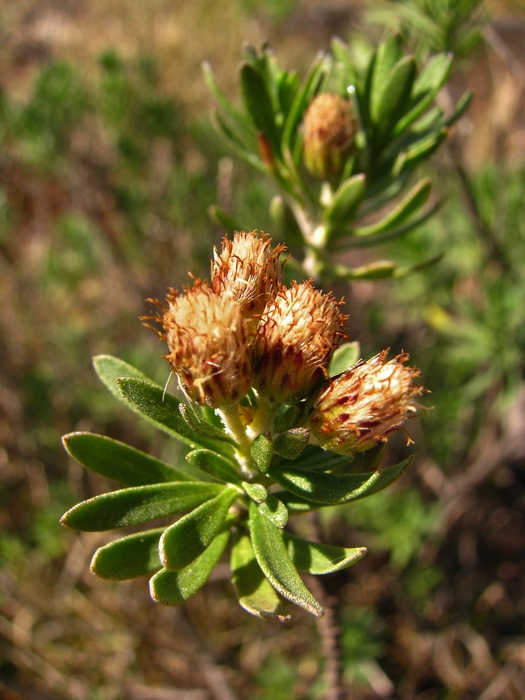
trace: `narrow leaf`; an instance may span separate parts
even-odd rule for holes
[[[95,552],[91,564],[91,571],[101,578],[113,580],[126,580],[153,573],[162,567],[158,551],[159,541],[164,528],[158,528],[149,531],[132,534],[114,541],[100,548]]]
[[[273,156],[280,159],[280,138],[278,129],[275,122],[275,117],[271,98],[264,80],[260,74],[252,65],[245,63],[242,67],[240,73],[240,79],[241,89],[246,108],[252,119],[258,131],[262,132],[269,143],[271,147]]]
[[[353,230],[354,236],[363,237],[387,231],[396,227],[408,220],[417,210],[421,208],[428,198],[431,192],[432,184],[430,178],[424,178],[417,183],[408,193],[399,204],[395,207],[382,219],[378,222],[369,226]]]
[[[286,550],[281,530],[270,522],[265,516],[260,513],[255,503],[250,502],[249,523],[251,538],[254,552],[258,563],[269,582],[283,597],[318,617],[324,614],[324,610],[304,585]]]
[[[233,451],[230,445],[198,434],[188,425],[181,415],[179,406],[181,402],[171,394],[164,394],[163,389],[148,382],[138,379],[129,379],[125,378],[118,380],[117,384],[122,396],[135,411],[141,414],[160,429],[190,445],[192,448],[201,447],[217,451],[224,455],[231,456]]]
[[[284,528],[288,521],[288,510],[280,500],[274,494],[268,494],[267,498],[258,506],[260,512],[272,523],[279,528]]]
[[[278,622],[287,622],[292,618],[284,612],[282,603],[274,589],[265,577],[255,557],[249,536],[245,534],[239,533],[233,545],[231,557],[232,580],[240,605],[248,612],[263,619]]]
[[[179,570],[187,566],[204,552],[211,543],[221,529],[228,514],[228,510],[239,494],[236,489],[226,488],[219,495],[189,513],[164,531],[159,544],[160,557],[164,567],[171,570]]]
[[[355,548],[346,548],[326,545],[305,540],[287,532],[283,532],[283,538],[289,555],[295,567],[300,571],[316,575],[322,575],[342,570],[352,565],[362,558],[367,551],[365,547]]]
[[[417,77],[414,82],[410,105],[407,112],[399,121],[396,125],[394,132],[395,135],[399,134],[417,119],[431,103],[446,80],[450,72],[453,58],[452,54],[448,53],[442,53],[434,56],[429,60]]]
[[[218,484],[198,482],[173,482],[175,483],[156,484],[123,489],[100,495],[78,504],[66,512],[60,521],[69,528],[87,531],[101,531],[134,525],[170,515],[198,506],[222,492],[224,487]]]
[[[86,432],[75,432],[64,436],[62,440],[66,450],[72,457],[85,467],[105,477],[113,480],[125,486],[138,486],[162,482],[184,481],[191,480],[189,476],[165,463],[149,455],[123,443],[107,437]]]
[[[332,378],[352,367],[359,360],[360,350],[360,346],[358,341],[353,341],[355,342],[345,343],[336,349],[329,364],[328,370],[330,378]]]
[[[416,73],[416,65],[412,56],[406,56],[397,63],[391,71],[380,90],[372,95],[371,116],[379,137],[382,141],[390,132],[406,107],[414,81]]]
[[[145,380],[156,386],[159,386],[136,368],[120,359],[109,355],[98,355],[93,358],[93,366],[98,376],[110,391],[119,401],[123,401],[123,398],[117,387],[117,378],[128,377]]]
[[[371,495],[385,488],[399,478],[412,462],[412,458],[408,458],[402,462],[386,469],[359,474],[333,474],[313,471],[305,472],[298,470],[273,467],[269,470],[269,475],[284,488],[308,501],[329,505],[334,505],[344,503]]]
[[[324,56],[320,54],[314,62],[309,73],[301,87],[296,94],[295,98],[286,118],[283,130],[282,141],[282,146],[283,152],[286,150],[292,150],[294,145],[294,140],[297,135],[298,127],[303,117],[304,112],[313,98],[315,94],[322,76],[325,60]]]
[[[183,603],[193,596],[207,581],[225,549],[229,536],[229,531],[225,530],[217,536],[203,553],[188,566],[178,571],[173,571],[162,569],[150,579],[150,595],[156,601],[165,605],[178,605]]]
[[[366,176],[361,173],[354,176],[343,182],[335,193],[330,204],[324,211],[323,217],[330,230],[335,232],[336,227],[344,226],[350,222],[359,205],[364,197],[366,190]]]
[[[233,484],[240,485],[242,480],[239,474],[230,461],[226,460],[218,454],[210,450],[202,449],[192,450],[186,457],[186,460],[193,465],[220,481]]]
[[[373,101],[373,96],[381,92],[390,77],[392,69],[402,59],[402,45],[400,36],[397,34],[389,34],[379,45],[375,56],[373,74],[371,84],[371,93],[372,97],[371,101]]]

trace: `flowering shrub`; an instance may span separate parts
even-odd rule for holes
[[[165,306],[157,301],[158,314],[143,320],[159,325],[158,335],[168,344],[166,358],[186,400],[180,400],[119,359],[99,355],[93,363],[101,379],[115,395],[162,430],[191,446],[186,460],[203,475],[201,480],[192,475],[115,440],[86,432],[75,432],[63,437],[67,451],[84,466],[125,486],[72,507],[62,518],[63,524],[79,530],[100,531],[137,525],[184,513],[174,523],[124,536],[96,550],[91,571],[104,578],[122,580],[149,574],[152,599],[168,605],[181,604],[203,586],[231,540],[232,579],[240,603],[247,611],[262,618],[284,621],[290,617],[282,608],[281,596],[320,617],[324,610],[304,584],[298,572],[320,575],[347,568],[364,556],[365,548],[336,547],[304,540],[285,529],[289,516],[370,496],[394,482],[409,465],[410,459],[386,468],[380,467],[381,445],[421,409],[416,399],[424,390],[415,383],[419,371],[406,366],[406,353],[387,361],[387,350],[370,360],[357,362],[357,344],[346,342],[346,318],[333,296],[316,289],[310,281],[284,286],[282,279],[284,245],[273,248],[267,234],[236,232],[232,240],[225,237],[221,253],[216,250],[211,266],[211,284],[197,279],[180,294],[170,289]],[[353,466],[354,453],[367,453],[359,469]]]

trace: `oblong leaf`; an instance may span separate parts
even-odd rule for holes
[[[121,442],[104,436],[86,432],[75,432],[63,436],[62,440],[65,448],[72,457],[85,467],[105,477],[113,480],[125,486],[138,486],[162,482],[185,481],[192,480],[189,476],[162,461]]]
[[[240,225],[228,214],[220,207],[217,205],[210,205],[208,208],[208,215],[211,221],[226,233],[227,233],[232,237],[235,231],[242,231],[246,228]]]
[[[283,597],[318,617],[324,614],[324,610],[303,583],[286,550],[281,530],[270,522],[265,516],[260,513],[256,504],[252,500],[249,510],[249,523],[252,545],[258,563],[269,582]]]
[[[163,569],[153,576],[150,580],[150,595],[156,602],[172,606],[182,604],[194,595],[207,581],[225,549],[229,538],[229,531],[225,530],[218,535],[197,559],[188,566],[178,571],[174,571]]]
[[[283,538],[289,555],[295,567],[300,571],[316,575],[322,575],[342,570],[352,565],[362,558],[367,551],[366,547],[354,548],[346,548],[326,545],[302,539],[288,532],[283,532]]]
[[[159,551],[162,563],[165,568],[171,570],[179,570],[187,566],[204,552],[211,543],[221,529],[228,514],[228,510],[239,494],[237,490],[232,488],[226,488],[218,495],[186,515],[164,531],[159,544]]]
[[[279,622],[287,622],[292,618],[284,612],[282,603],[275,591],[266,578],[257,562],[249,536],[243,533],[239,533],[232,547],[231,560],[232,580],[240,605],[248,612],[256,616],[267,620]]]
[[[186,460],[190,463],[216,479],[223,482],[232,484],[241,485],[242,478],[230,461],[225,459],[215,452],[207,449],[198,449],[192,451],[186,456]]]
[[[158,551],[158,546],[161,535],[165,528],[158,528],[149,531],[132,534],[114,541],[100,548],[95,552],[91,564],[91,571],[96,575],[102,578],[112,580],[126,580],[153,573],[162,567]]]
[[[333,474],[312,471],[304,472],[300,470],[273,467],[269,470],[269,474],[279,485],[307,501],[315,502],[326,505],[334,505],[344,503],[371,495],[385,488],[396,480],[408,467],[414,458],[410,457],[402,462],[386,469],[359,474]]]
[[[224,485],[201,482],[172,482],[121,489],[97,496],[74,506],[63,515],[61,522],[69,528],[87,531],[101,531],[134,525],[170,515],[195,507],[216,496],[224,490]]]
[[[213,450],[231,457],[233,453],[232,447],[227,443],[209,438],[195,432],[182,417],[179,407],[181,402],[175,396],[165,393],[162,388],[140,379],[130,378],[122,378],[117,380],[117,385],[122,396],[134,410],[142,415],[158,428],[188,444],[193,448],[199,447]]]

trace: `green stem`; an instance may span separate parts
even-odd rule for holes
[[[251,480],[255,476],[256,472],[251,467],[251,462],[250,451],[252,440],[247,434],[246,427],[241,419],[238,407],[234,404],[216,409],[222,420],[228,433],[234,438],[238,446],[236,450],[237,461],[239,464],[242,476],[247,480]]]

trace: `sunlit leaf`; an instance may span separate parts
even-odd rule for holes
[[[185,481],[141,486],[118,490],[97,496],[76,505],[65,513],[61,520],[62,524],[74,529],[86,531],[101,531],[134,525],[171,515],[193,508],[216,496],[224,490],[224,485],[210,483]]]
[[[163,569],[153,576],[150,580],[150,594],[154,600],[165,605],[179,605],[191,598],[207,581],[225,549],[229,538],[229,529],[219,533],[203,553],[188,566],[178,571]]]
[[[240,605],[248,612],[263,619],[279,622],[286,622],[290,620],[290,616],[284,612],[282,603],[275,591],[264,575],[255,557],[249,536],[243,533],[239,533],[233,545],[231,559],[232,579]]]
[[[153,530],[132,534],[114,541],[100,548],[95,552],[91,564],[91,572],[102,578],[116,580],[126,580],[153,573],[162,567],[158,551],[159,541],[164,528],[158,528]]]
[[[359,360],[360,354],[360,346],[358,341],[352,341],[354,342],[346,343],[337,348],[332,357],[328,367],[329,376],[332,378],[352,367]]]
[[[316,575],[321,575],[339,571],[352,565],[362,558],[367,551],[365,547],[355,548],[346,548],[326,545],[305,540],[287,532],[283,532],[283,538],[289,555],[295,567],[300,571]]]
[[[321,616],[324,612],[321,606],[307,589],[288,555],[283,539],[282,531],[260,513],[256,504],[250,501],[249,521],[250,531],[253,548],[257,561],[268,581],[282,596],[316,616]]]
[[[226,488],[218,495],[186,515],[164,531],[159,544],[160,557],[164,567],[171,570],[178,570],[187,566],[204,552],[221,529],[228,514],[228,510],[239,494],[236,489]]]
[[[189,476],[165,463],[151,456],[125,444],[107,437],[86,432],[75,432],[66,435],[62,438],[65,448],[72,457],[85,467],[105,477],[113,480],[125,486],[138,486],[155,483],[191,480]]]

